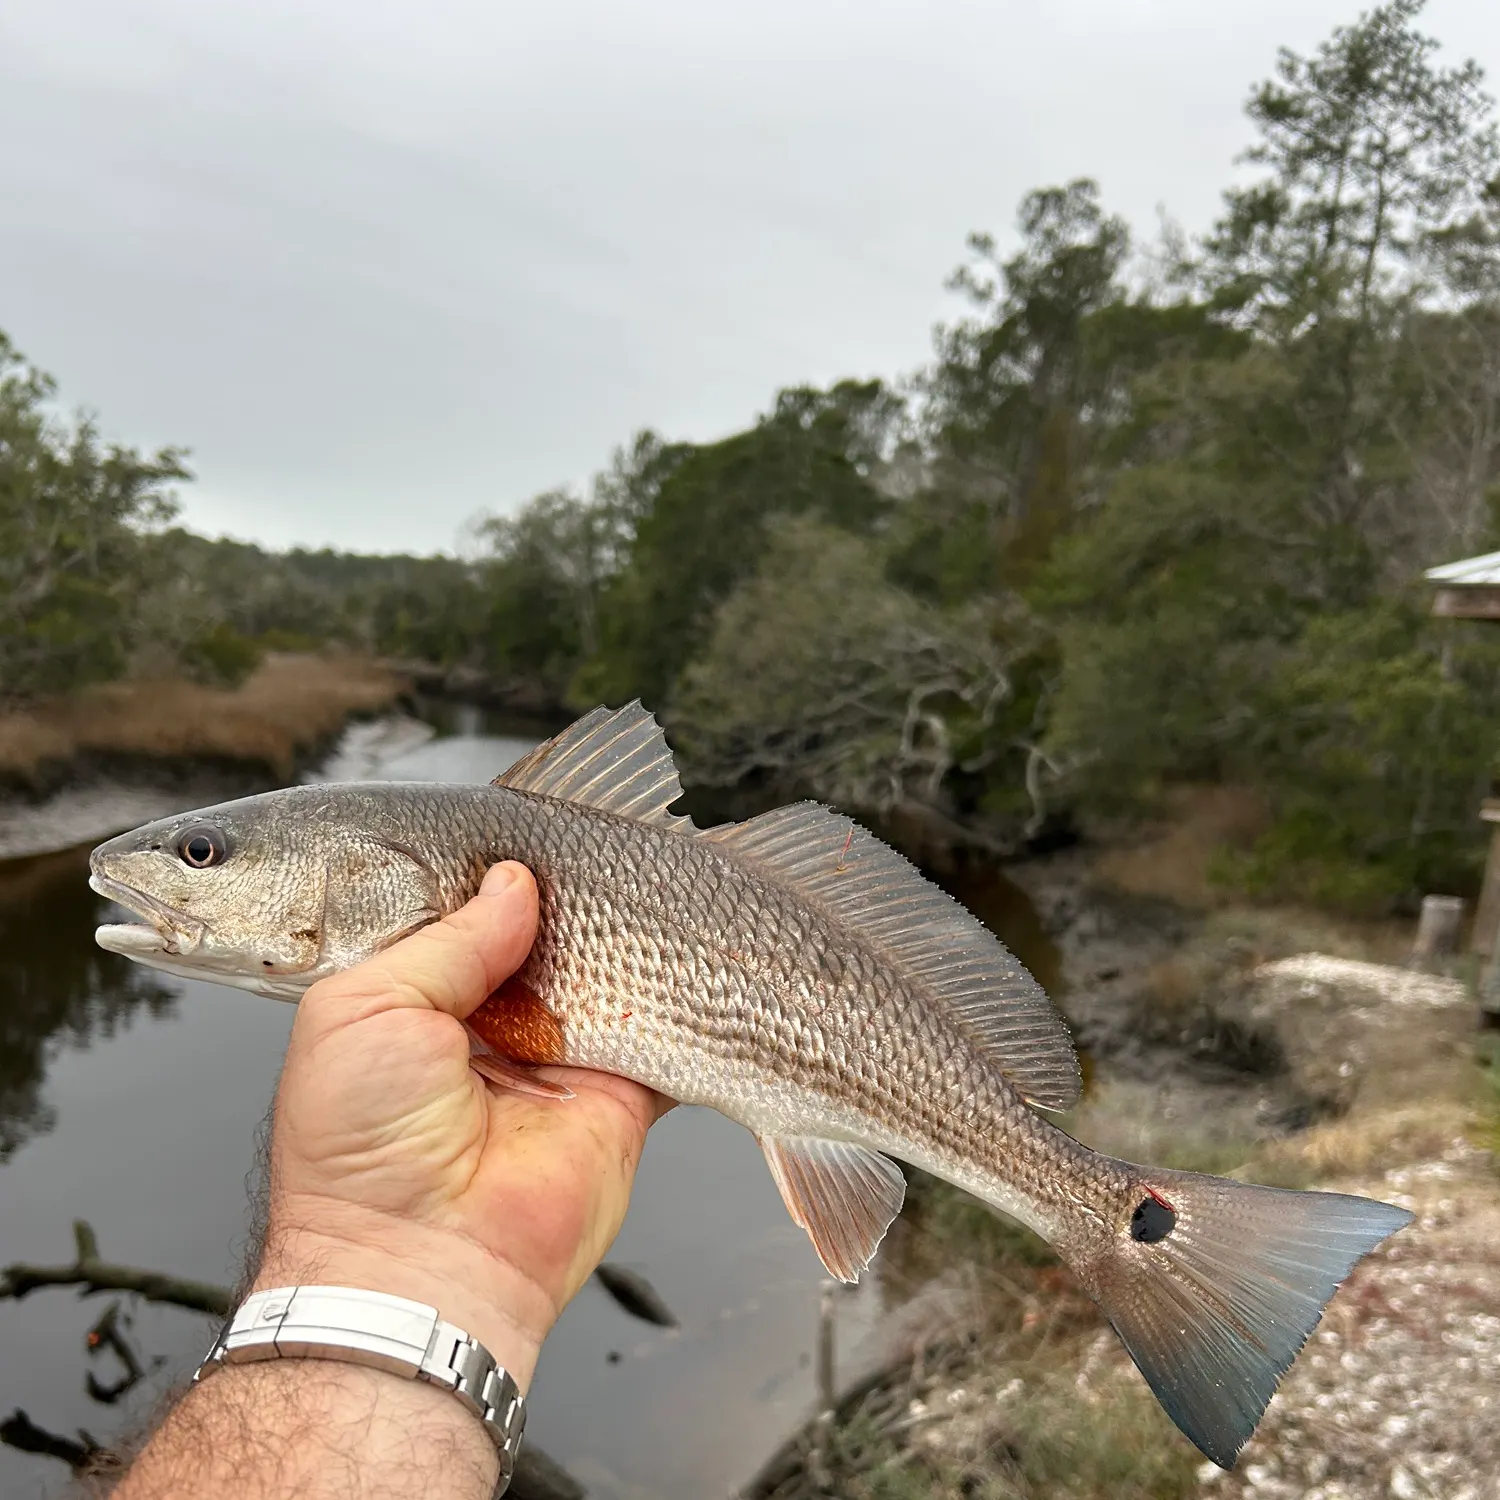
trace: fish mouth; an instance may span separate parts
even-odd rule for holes
[[[94,871],[89,878],[90,887],[97,893],[144,918],[144,923],[104,924],[95,929],[96,942],[104,949],[134,958],[156,955],[189,955],[198,948],[206,931],[206,923],[175,910],[148,894]]]

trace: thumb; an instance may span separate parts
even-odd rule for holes
[[[427,926],[373,958],[312,987],[303,1000],[340,1025],[382,1012],[397,1009],[431,1009],[464,1019],[522,965],[535,939],[538,915],[538,892],[532,873],[518,862],[508,861],[489,869],[478,893],[467,904],[444,919]]]

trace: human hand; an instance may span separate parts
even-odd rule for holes
[[[545,1334],[602,1257],[620,1227],[647,1129],[671,1103],[628,1079],[581,1069],[541,1069],[576,1092],[572,1100],[546,1100],[493,1089],[471,1069],[464,1020],[522,964],[536,935],[537,893],[531,873],[517,863],[492,868],[473,902],[373,959],[310,988],[300,1003],[274,1110],[267,1236],[256,1288],[311,1282],[357,1286],[422,1300],[485,1344],[525,1389]]]

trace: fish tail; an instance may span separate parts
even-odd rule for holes
[[[1406,1210],[1380,1202],[1341,1194],[1279,1190],[1204,1175],[1116,1163],[1136,1179],[1142,1194],[1130,1220],[1101,1253],[1097,1249],[1074,1267],[1111,1322],[1168,1415],[1213,1462],[1228,1469],[1255,1428],[1282,1376],[1313,1330],[1334,1291],[1362,1257],[1413,1217]]]

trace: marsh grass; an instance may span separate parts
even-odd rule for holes
[[[1500,1030],[1489,1029],[1481,1032],[1477,1039],[1474,1055],[1476,1071],[1474,1116],[1472,1134],[1474,1143],[1491,1153],[1496,1168],[1500,1170]]]
[[[1092,1500],[1096,1497],[1116,1497],[1120,1500],[1178,1500],[1194,1492],[1201,1458],[1179,1434],[1133,1368],[1115,1363],[1089,1381],[1057,1370],[1021,1388],[1013,1402],[1003,1406],[993,1455],[998,1470],[985,1492],[997,1500],[1050,1496]]]
[[[1102,883],[1129,894],[1166,900],[1190,909],[1210,909],[1223,905],[1229,896],[1214,876],[1224,851],[1248,848],[1269,827],[1269,814],[1262,798],[1248,787],[1179,787],[1166,794],[1166,815],[1155,829],[1150,829],[1100,856],[1095,870]]]
[[[898,1444],[890,1436],[857,1422],[839,1432],[827,1456],[828,1471],[840,1500],[934,1500],[965,1496],[980,1500],[1176,1500],[1194,1493],[1200,1459],[1174,1431],[1158,1431],[1164,1419],[1149,1394],[1126,1389],[1103,1400],[1089,1401],[1056,1379],[997,1413],[994,1433],[986,1449],[961,1460]]]
[[[283,780],[291,775],[299,756],[326,741],[352,716],[378,712],[396,701],[408,686],[400,675],[369,659],[340,654],[269,654],[240,686],[221,689],[182,679],[130,680],[107,683],[0,717],[0,777],[19,784],[38,784],[62,766],[86,758],[231,762],[257,765]]]
[[[1440,1158],[1456,1138],[1474,1134],[1475,1113],[1456,1101],[1439,1099],[1385,1111],[1357,1111],[1343,1118],[1323,1122],[1278,1141],[1267,1143],[1257,1150],[1245,1175],[1272,1185],[1307,1187],[1325,1179],[1366,1176],[1412,1163]]]
[[[902,1279],[915,1288],[957,1261],[967,1263],[980,1271],[1057,1266],[1058,1257],[1047,1242],[1025,1227],[997,1213],[953,1185],[915,1169],[910,1169],[904,1212],[892,1227],[891,1261],[899,1266]]]
[[[1063,1332],[1037,1327],[1015,1336],[997,1328],[963,1348],[950,1348],[864,1394],[856,1406],[831,1423],[809,1429],[800,1463],[782,1472],[781,1482],[748,1492],[759,1500],[810,1500],[813,1495],[852,1500],[925,1500],[961,1496],[992,1500],[1182,1500],[1193,1492],[1202,1458],[1176,1430],[1096,1317],[1080,1321],[1071,1303],[1083,1294],[1061,1293]]]

